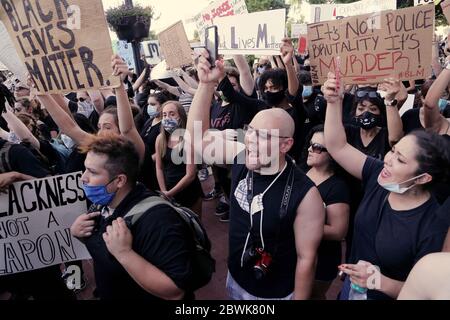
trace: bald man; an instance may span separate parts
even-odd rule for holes
[[[430,254],[421,259],[414,267],[410,273],[398,297],[399,300],[450,300],[450,253],[433,253],[435,254]]]
[[[194,140],[190,142],[197,155],[202,155],[205,162],[232,165],[232,187],[231,191],[227,290],[231,299],[244,300],[267,299],[309,299],[315,272],[316,251],[323,236],[325,213],[322,200],[318,191],[311,180],[299,169],[287,154],[294,144],[293,138],[295,127],[292,117],[283,109],[270,109],[259,112],[245,129],[243,141],[237,143],[231,131],[209,132],[210,103],[217,83],[223,70],[223,63],[217,60],[215,68],[211,69],[207,58],[208,54],[205,50],[199,60],[198,71],[200,83],[192,103],[188,118],[186,139],[187,143],[201,130],[203,134],[202,139]]]

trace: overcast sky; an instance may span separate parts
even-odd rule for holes
[[[207,7],[211,0],[133,0],[133,4],[150,5],[155,9],[156,16],[160,15],[159,19],[151,22],[151,30],[157,33],[174,23],[180,20],[188,19],[200,12],[203,8]],[[124,0],[102,0],[105,11],[109,8],[124,3]],[[195,28],[195,24],[185,24],[185,27],[188,38],[192,38]]]

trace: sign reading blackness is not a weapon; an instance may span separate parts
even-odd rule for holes
[[[90,259],[89,254],[82,243],[71,236],[70,227],[77,217],[87,211],[85,194],[81,186],[80,178],[82,173],[78,172],[64,175],[15,183],[9,186],[8,194],[0,194],[0,276],[29,271],[49,266],[77,260]]]
[[[34,81],[39,92],[54,93],[111,87],[117,87],[120,83],[120,78],[112,76],[111,60],[112,52],[111,43],[101,0],[0,0],[0,17],[15,45],[16,50]]]
[[[434,5],[426,5],[398,10],[391,10],[345,18],[341,20],[337,20],[308,24],[308,37],[312,79],[314,84],[321,84],[325,82],[329,71],[335,71],[336,65],[336,57],[340,57],[340,71],[345,83],[352,84],[381,82],[385,77],[393,76],[403,80],[426,79],[431,73],[431,53],[434,28]]]

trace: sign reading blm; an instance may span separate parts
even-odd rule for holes
[[[0,276],[28,271],[72,261],[91,258],[86,248],[82,243],[71,236],[70,227],[77,217],[87,212],[85,195],[81,185],[81,172],[15,183],[9,186],[7,194],[0,194]]]
[[[314,84],[323,84],[329,71],[335,72],[336,62],[336,57],[340,57],[341,62],[340,71],[345,83],[351,84],[380,82],[385,78],[391,76],[404,80],[426,79],[431,73],[431,55],[435,13],[433,4],[397,10],[392,10],[346,18],[339,20],[321,22],[308,25],[308,38],[312,80]]]
[[[120,83],[120,78],[112,76],[111,60],[112,48],[108,30],[101,0],[2,0],[0,8],[0,19],[4,24],[15,46],[17,52],[36,85],[38,92],[43,93],[55,93],[112,87],[117,87]]]

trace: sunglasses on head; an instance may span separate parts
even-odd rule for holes
[[[363,90],[359,90],[361,91],[356,91],[356,95],[358,98],[362,98],[366,96],[369,96],[369,98],[380,98],[379,94],[375,91]]]
[[[322,145],[318,143],[314,143],[310,142],[310,147],[313,153],[321,154],[323,152],[327,152],[327,149]]]

